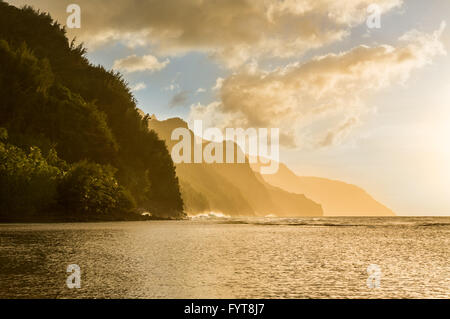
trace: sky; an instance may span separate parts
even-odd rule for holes
[[[69,38],[75,37],[87,47],[90,61],[121,72],[129,83],[141,109],[162,119],[180,117],[191,123],[195,119],[202,119],[208,127],[280,128],[281,160],[299,175],[323,177],[340,180],[361,186],[375,198],[401,215],[450,215],[450,56],[450,0],[349,0],[345,1],[325,0],[95,0],[12,0],[12,4],[19,6],[27,4],[48,12],[62,24],[66,25],[68,4],[76,3],[80,7],[81,29],[68,29]],[[367,12],[373,3],[380,12],[380,28],[368,28],[367,21],[375,11]]]

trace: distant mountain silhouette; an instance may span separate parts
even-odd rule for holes
[[[295,193],[302,194],[321,204],[324,210],[324,216],[395,216],[394,212],[374,199],[364,190],[354,185],[338,181],[323,178],[298,176],[291,171],[286,165],[280,163],[279,169],[277,173],[272,175],[263,175],[264,180],[268,183],[287,191]],[[254,170],[258,169],[258,165],[251,165]]]
[[[374,199],[364,190],[354,185],[328,179],[315,177],[301,177],[296,175],[284,164],[280,163],[278,173],[271,175],[259,175],[259,164],[180,164],[176,165],[187,213],[216,210],[231,215],[241,214],[250,215],[257,215],[272,214],[280,216],[302,216],[313,215],[307,209],[314,211],[314,205],[309,208],[307,204],[312,202],[319,203],[322,207],[325,216],[395,216],[394,212]],[[171,134],[174,129],[179,127],[188,128],[187,123],[179,118],[173,118],[163,121],[159,121],[153,116],[149,121],[149,127],[157,132],[160,138],[164,139],[170,151],[177,141],[171,141]],[[240,151],[234,143],[235,150]]]
[[[192,214],[208,212],[220,212],[224,214],[235,216],[239,215],[258,216],[274,215],[279,216],[322,216],[323,212],[321,206],[303,195],[291,193],[266,183],[259,174],[253,171],[248,163],[237,163],[233,164],[221,163],[208,164],[204,163],[182,163],[176,165],[176,171],[180,182],[182,197],[185,204],[185,212]],[[165,140],[169,150],[179,141],[171,141],[172,131],[177,128],[188,128],[187,123],[177,117],[163,121],[159,121],[154,117],[148,117],[149,128],[155,131],[161,139]],[[236,144],[223,142],[224,155],[227,149],[234,147],[236,153],[240,151]],[[192,138],[194,133],[190,132]]]

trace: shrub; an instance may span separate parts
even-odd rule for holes
[[[64,176],[59,186],[58,197],[58,201],[65,211],[72,214],[74,213],[86,215],[97,215],[114,214],[129,211],[135,206],[132,198],[118,183],[114,176],[115,172],[114,168],[108,165],[101,165],[85,161],[81,161],[72,165],[70,169]]]
[[[7,133],[5,129],[0,130],[0,216],[4,218],[17,219],[27,218],[50,210],[54,202],[56,196],[58,180],[61,176],[61,172],[59,168],[48,164],[45,158],[43,157],[39,148],[33,147],[27,152],[6,142]]]

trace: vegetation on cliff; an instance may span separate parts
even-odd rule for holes
[[[64,29],[47,14],[38,12],[28,7],[19,9],[0,1],[0,125],[3,129],[0,147],[0,210],[2,219],[26,219],[29,214],[43,218],[58,211],[63,219],[70,219],[77,214],[90,216],[94,219],[108,219],[112,216],[129,218],[129,213],[139,208],[150,212],[155,216],[175,218],[184,216],[182,200],[174,165],[164,142],[152,131],[148,130],[147,121],[139,115],[133,95],[120,74],[105,70],[102,66],[94,66],[85,58],[86,51],[82,46],[68,41]]]

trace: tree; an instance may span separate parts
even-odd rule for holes
[[[70,166],[82,161],[84,166],[99,164],[102,168],[109,166],[116,169],[115,178],[120,187],[136,201],[136,205],[157,215],[172,217],[183,216],[183,203],[174,165],[166,146],[153,131],[149,131],[147,124],[137,111],[136,102],[127,84],[119,73],[108,71],[100,66],[93,66],[85,57],[86,51],[82,46],[68,40],[64,29],[47,14],[38,12],[29,7],[20,9],[0,1],[0,125],[8,129],[9,143],[25,150],[36,146],[44,155],[56,150],[59,159]],[[99,174],[99,168],[89,168]],[[109,206],[105,206],[106,211],[110,211]],[[62,171],[70,171],[70,167]],[[89,171],[86,167],[83,172]]]
[[[127,212],[134,208],[133,198],[120,186],[114,176],[115,172],[114,168],[110,166],[104,166],[86,161],[82,161],[73,165],[67,173],[65,173],[58,188],[58,202],[65,211],[69,214],[94,215],[112,215],[121,212]]]
[[[48,164],[46,160],[43,156],[39,148],[35,147],[30,148],[28,152],[7,143],[7,133],[5,129],[0,129],[0,217],[3,219],[21,219],[38,218],[40,213],[48,212],[51,209],[55,202],[58,181],[61,176],[61,172],[59,168]]]

